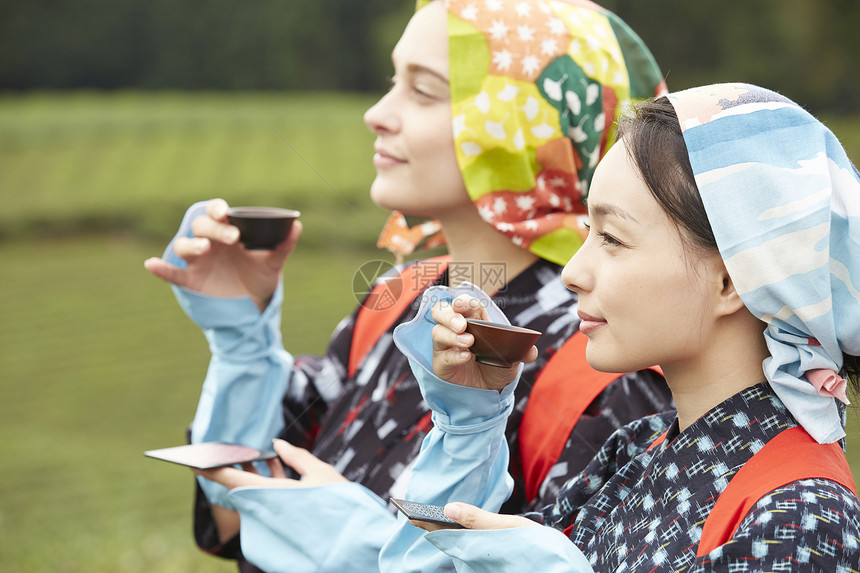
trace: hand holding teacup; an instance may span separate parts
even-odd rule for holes
[[[230,297],[249,296],[261,311],[265,309],[278,284],[286,258],[296,245],[302,229],[301,223],[297,220],[288,227],[286,237],[279,243],[265,245],[270,250],[260,250],[257,244],[248,249],[239,241],[243,233],[228,220],[229,205],[223,199],[213,199],[206,204],[205,214],[195,218],[191,223],[192,237],[178,237],[173,244],[173,252],[187,263],[185,268],[178,267],[156,257],[147,260],[144,265],[152,274],[177,285],[212,297]],[[293,211],[293,219],[299,214]]]
[[[463,386],[487,389],[501,390],[516,378],[519,362],[533,362],[539,353],[534,345],[540,332],[489,322],[489,316],[480,301],[468,295],[461,295],[449,303],[444,301],[435,304],[432,309],[432,317],[437,323],[432,330],[433,348],[432,366],[436,375],[443,380]]]

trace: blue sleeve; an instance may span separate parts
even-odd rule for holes
[[[459,500],[496,513],[510,494],[513,482],[507,471],[509,455],[504,433],[507,419],[513,408],[513,393],[519,378],[500,392],[463,387],[440,380],[432,371],[432,328],[435,323],[430,315],[430,307],[439,300],[450,300],[466,291],[481,300],[493,321],[508,322],[502,313],[483,292],[470,285],[462,285],[456,289],[433,287],[426,292],[415,320],[397,327],[394,336],[398,346],[408,358],[425,400],[433,411],[434,428],[425,439],[420,453],[411,471],[405,499],[438,505]],[[542,571],[591,572],[590,566],[576,547],[561,532],[542,526],[489,531],[445,530],[429,533],[412,525],[401,515],[391,538],[382,549],[379,562],[381,572],[394,572],[467,571],[485,572],[538,570]]]
[[[537,525],[532,527],[492,530],[440,530],[426,534],[428,541],[451,557],[458,573],[489,573],[539,571],[543,573],[594,573],[588,561],[575,545],[561,532],[553,528]]]
[[[353,482],[306,488],[266,488],[246,487],[232,490],[229,495],[230,501],[241,514],[241,546],[243,555],[258,567],[270,573],[290,572],[340,573],[344,571],[372,572],[377,570],[380,549],[393,532],[396,521],[382,500],[364,487]]]
[[[483,301],[493,321],[508,321],[484,293],[462,285],[456,289],[433,287],[425,293],[417,316],[413,321],[398,326],[394,333],[395,342],[408,358],[425,400],[433,411],[434,428],[424,440],[421,451],[412,468],[405,496],[407,500],[440,505],[453,501],[465,502],[496,512],[511,493],[513,482],[507,472],[509,454],[504,433],[507,419],[513,408],[513,392],[517,382],[508,385],[502,392],[463,387],[442,381],[432,373],[432,342],[430,332],[435,323],[430,315],[431,306],[439,300],[450,300],[466,291]],[[380,554],[380,570],[387,572],[453,570],[453,561],[425,540],[425,531],[409,524],[403,516],[398,516],[396,529]]]
[[[260,449],[270,449],[272,440],[283,428],[282,401],[292,374],[293,358],[283,347],[280,329],[280,315],[284,288],[279,284],[268,307],[261,313],[249,297],[223,298],[211,297],[173,285],[173,291],[182,309],[203,331],[208,341],[212,355],[191,429],[191,443],[217,441],[241,444]],[[205,212],[205,203],[197,203],[187,211],[177,235],[163,254],[165,261],[184,268],[185,262],[174,253],[173,246],[177,236],[190,236],[192,220]],[[210,502],[232,509],[226,497],[227,490],[219,484],[198,477],[200,485]],[[260,472],[268,471],[261,463]]]

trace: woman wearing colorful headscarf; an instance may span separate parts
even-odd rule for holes
[[[199,545],[214,553],[235,557],[239,526],[243,556],[266,571],[375,569],[378,552],[397,522],[387,499],[403,491],[408,469],[433,423],[407,362],[391,341],[394,326],[415,317],[418,299],[431,284],[459,284],[465,280],[490,293],[518,325],[541,331],[539,359],[526,370],[508,432],[516,487],[506,507],[518,513],[545,504],[567,477],[585,466],[601,443],[622,423],[672,406],[663,378],[652,370],[610,377],[589,369],[584,359],[584,337],[576,334],[576,298],[560,281],[561,266],[582,243],[578,222],[595,164],[614,140],[614,121],[623,105],[663,91],[659,70],[643,43],[615,16],[588,2],[491,1],[486,2],[434,1],[416,12],[393,53],[393,88],[364,117],[376,137],[372,200],[395,212],[380,241],[402,256],[424,243],[448,243],[449,257],[410,264],[385,277],[358,310],[340,325],[324,358],[293,357],[282,348],[279,332],[280,303],[288,291],[279,281],[286,256],[298,240],[299,226],[282,246],[269,253],[246,251],[236,243],[236,229],[225,223],[226,203],[217,200],[193,207],[163,258],[146,261],[150,272],[171,281],[182,308],[204,329],[214,354],[191,430],[191,442],[235,442],[264,450],[279,436],[276,449],[301,482],[285,477],[274,479],[232,469],[207,472],[199,480],[195,528]],[[580,399],[577,407],[558,410],[559,389]],[[402,213],[428,220],[410,230]],[[276,477],[284,474],[278,463],[271,470]],[[573,375],[579,387],[566,384]]]
[[[459,571],[780,571],[827,572],[860,570],[860,504],[843,449],[847,377],[856,385],[860,337],[860,175],[832,133],[794,102],[773,92],[743,83],[689,89],[641,106],[621,123],[619,141],[597,167],[588,203],[590,235],[562,272],[565,284],[579,295],[580,330],[588,336],[587,359],[597,369],[617,372],[659,363],[672,392],[678,411],[636,421],[614,435],[582,473],[566,484],[553,504],[527,517],[495,514],[461,503],[447,505],[446,514],[470,529],[424,532],[404,522],[383,553],[385,570],[417,570],[409,548],[431,543],[455,559]],[[430,338],[423,308],[415,322],[399,327],[394,338],[413,359],[413,367],[438,422],[420,454],[407,495],[425,503],[468,502],[494,512],[494,491],[508,487],[496,458],[506,450],[500,435],[517,371],[511,367],[506,380],[483,378],[456,337],[462,315],[478,314],[460,302],[456,313],[450,305],[434,309],[433,353],[416,343]],[[448,481],[451,476],[483,476],[483,480]]]

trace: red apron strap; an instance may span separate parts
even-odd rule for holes
[[[404,269],[399,276],[387,281],[382,281],[374,286],[365,302],[359,309],[356,319],[349,355],[348,376],[352,377],[375,344],[392,326],[415,299],[446,270],[451,257],[447,255],[422,260]]]
[[[527,499],[532,502],[538,495],[540,486],[560,456],[574,427],[588,407],[600,393],[621,375],[617,373],[600,372],[590,367],[585,358],[585,354],[588,338],[580,332],[576,332],[556,351],[538,375],[530,394],[520,426],[520,455]]]
[[[785,430],[772,439],[741,467],[718,498],[703,527],[702,535],[697,551],[697,558],[706,555],[732,538],[747,513],[762,497],[783,486],[796,481],[814,478],[828,479],[844,486],[856,495],[856,486],[844,454],[838,443],[818,444],[801,426]]]

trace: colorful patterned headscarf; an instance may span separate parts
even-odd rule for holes
[[[768,381],[801,425],[820,443],[832,443],[845,435],[834,396],[846,402],[844,381],[837,375],[843,364],[843,353],[860,356],[860,175],[833,134],[821,123],[789,99],[766,89],[746,84],[722,84],[687,90],[668,96],[678,115],[696,180],[720,251],[734,284],[749,311],[768,324],[765,335],[771,356],[762,364]]]
[[[445,0],[448,11],[450,79],[454,135],[458,160],[468,192],[483,219],[518,245],[548,260],[564,265],[582,243],[576,216],[586,212],[584,203],[596,164],[614,141],[616,118],[632,100],[641,100],[665,93],[665,85],[655,60],[640,38],[616,15],[587,0]],[[415,232],[407,242],[396,232],[395,246],[410,252],[416,243]],[[392,237],[392,228],[404,228],[402,217],[395,213],[383,236]]]

